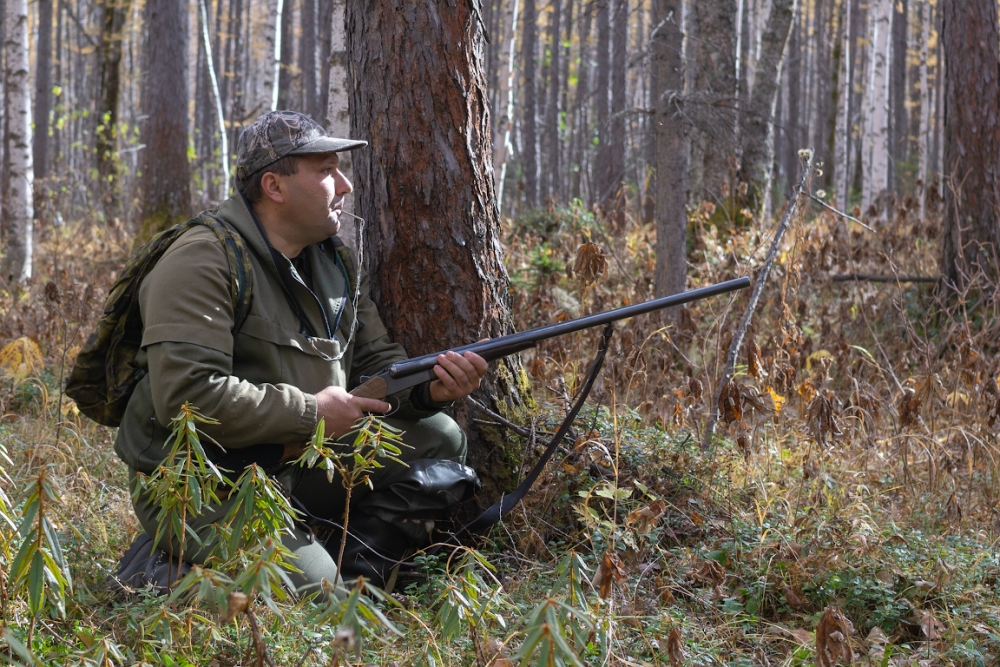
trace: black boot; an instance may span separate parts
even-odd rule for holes
[[[120,560],[118,570],[114,575],[109,576],[108,583],[115,590],[130,592],[149,587],[161,594],[168,592],[169,588],[192,570],[189,563],[172,559],[167,552],[154,546],[152,538],[144,532],[139,534]]]
[[[407,557],[431,544],[435,522],[446,519],[458,504],[478,490],[480,483],[474,470],[457,462],[432,459],[421,459],[409,463],[409,467],[401,467],[359,502],[352,505],[348,523],[348,535],[342,567],[342,577],[348,580],[363,576],[377,587],[384,588],[394,569]],[[337,533],[326,542],[327,549],[336,556],[339,551],[341,534]]]

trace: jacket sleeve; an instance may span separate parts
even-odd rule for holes
[[[165,428],[186,401],[220,423],[203,430],[228,448],[240,448],[256,444],[300,442],[311,437],[317,422],[316,397],[288,384],[253,384],[232,375],[233,315],[228,264],[225,253],[210,230],[195,229],[182,237],[166,252],[143,282],[139,298],[144,327],[143,344],[147,357],[151,393],[156,419]]]

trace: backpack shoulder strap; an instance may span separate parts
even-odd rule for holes
[[[234,309],[234,319],[233,334],[239,331],[249,315],[253,292],[253,270],[249,252],[242,236],[232,225],[213,214],[207,212],[190,221],[205,225],[212,229],[222,243],[226,253],[230,271],[230,293]]]

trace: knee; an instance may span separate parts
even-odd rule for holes
[[[466,459],[467,449],[467,441],[466,434],[452,418],[442,412],[430,417],[420,420],[412,431],[414,441],[407,443],[415,447],[414,458],[430,458],[455,461],[464,464]]]

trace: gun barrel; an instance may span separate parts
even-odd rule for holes
[[[525,349],[535,342],[633,317],[639,315],[746,288],[752,284],[748,277],[743,277],[716,284],[648,301],[529,330],[455,348],[450,348],[457,352],[473,351],[478,354],[489,353],[502,348],[521,346]],[[437,362],[438,352],[391,364],[387,370],[391,377],[396,378],[431,369]]]

